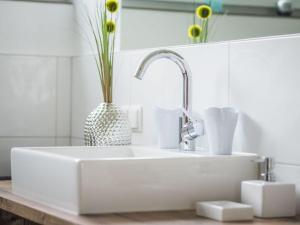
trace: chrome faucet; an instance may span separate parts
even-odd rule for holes
[[[195,140],[199,135],[196,128],[194,127],[194,123],[191,121],[186,112],[189,112],[189,83],[191,75],[190,67],[182,56],[175,52],[170,50],[158,50],[151,53],[143,59],[136,73],[135,78],[142,80],[145,73],[150,64],[155,61],[159,59],[164,58],[168,59],[172,61],[179,66],[179,68],[182,74],[183,80],[183,108],[185,112],[183,113],[183,117],[180,129],[181,133],[180,137],[181,137],[180,143],[181,149],[189,151],[190,150],[195,150]]]

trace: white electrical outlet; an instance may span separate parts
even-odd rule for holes
[[[132,132],[137,132],[135,133],[142,132],[142,124],[143,120],[142,115],[142,106],[138,105],[131,105],[126,106],[123,106],[121,107],[122,109],[127,115],[130,122]]]

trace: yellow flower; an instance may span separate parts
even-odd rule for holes
[[[196,10],[196,15],[201,19],[208,19],[210,18],[212,14],[212,10],[210,6],[206,5],[203,5],[199,6]]]
[[[195,39],[200,38],[201,33],[202,29],[199,25],[195,24],[193,25],[191,25],[188,30],[188,35],[191,39]]]
[[[108,33],[113,33],[115,31],[116,27],[115,22],[114,22],[110,20],[106,22],[106,28]]]
[[[117,0],[107,0],[106,3],[106,7],[109,12],[113,13],[117,11],[119,7],[119,4]]]

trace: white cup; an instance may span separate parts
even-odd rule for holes
[[[158,144],[160,148],[165,148],[174,149],[179,147],[180,137],[180,118],[182,114],[182,110],[180,108],[172,109],[168,109],[157,107],[155,107],[155,117],[157,130],[158,140]]]
[[[232,145],[234,133],[238,118],[238,112],[236,109],[227,107],[223,108],[219,108],[213,107],[214,108],[209,108],[205,110],[204,115],[204,120],[206,133],[208,137],[209,150],[211,154],[216,155],[232,155]]]

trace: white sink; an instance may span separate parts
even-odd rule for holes
[[[78,214],[93,214],[102,213],[171,210],[193,209],[197,200],[227,200],[238,201],[240,197],[240,182],[244,180],[255,179],[257,175],[257,165],[253,160],[256,156],[252,154],[237,154],[230,156],[215,156],[179,153],[144,147],[60,147],[52,148],[13,148],[11,153],[12,167],[12,186],[14,194],[57,208]]]

